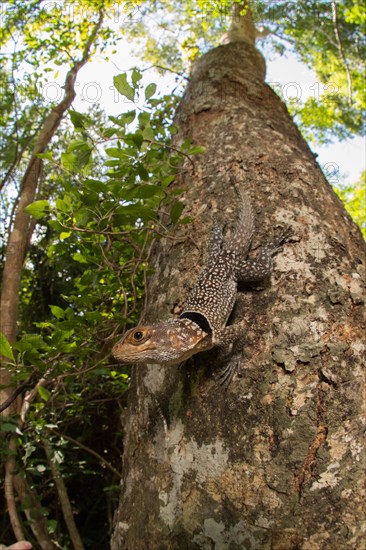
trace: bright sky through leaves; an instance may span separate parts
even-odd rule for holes
[[[100,103],[108,115],[117,115],[132,108],[132,103],[118,93],[113,85],[113,77],[120,73],[129,69],[134,66],[141,66],[141,61],[133,57],[132,52],[133,46],[124,40],[119,43],[117,52],[109,56],[108,61],[102,58],[96,58],[86,66],[80,74],[77,87],[77,97],[73,105],[76,110],[84,111],[94,103]],[[338,185],[344,182],[349,185],[358,179],[366,163],[365,154],[364,139],[359,136],[353,139],[326,145],[311,145],[312,150],[319,155],[318,160],[332,185]],[[304,99],[310,95],[314,95],[323,89],[314,74],[304,65],[295,59],[293,55],[282,57],[278,55],[271,60],[267,60],[267,80],[275,89],[278,93],[287,99],[294,98]],[[151,69],[145,72],[143,80],[146,85],[152,81],[157,83],[159,91],[165,93],[172,90],[182,90],[184,85],[181,79],[177,84],[176,75],[168,73],[163,77]],[[56,95],[62,93],[61,84],[65,75],[61,69],[56,78],[50,74],[50,79],[44,92],[50,99],[54,100]]]

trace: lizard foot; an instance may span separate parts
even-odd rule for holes
[[[287,226],[283,228],[279,228],[279,229],[271,244],[272,248],[272,257],[283,250],[283,246],[282,245],[286,242],[288,242],[293,233],[292,228],[291,226]]]
[[[241,375],[240,362],[239,358],[235,360],[235,357],[231,357],[230,361],[221,369],[218,375],[218,381],[221,386],[226,390],[230,385],[232,381],[235,374]]]

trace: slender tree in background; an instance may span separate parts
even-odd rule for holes
[[[38,156],[45,152],[60,124],[75,98],[75,82],[79,71],[90,58],[91,53],[103,22],[104,12],[100,9],[98,18],[86,40],[80,59],[74,62],[67,74],[64,86],[64,96],[58,105],[51,109],[47,115],[35,139],[34,147],[21,182],[16,210],[6,249],[6,257],[2,278],[0,313],[1,322],[0,330],[10,344],[14,344],[16,340],[21,275],[27,248],[35,226],[30,216],[25,210],[36,198],[41,180],[43,160]],[[11,452],[5,464],[5,494],[9,511],[9,515],[15,536],[20,540],[24,539],[24,533],[16,510],[14,488],[23,502],[28,499],[28,504],[25,508],[27,516],[31,517],[31,507],[37,520],[31,523],[35,535],[42,544],[42,548],[55,548],[54,544],[50,540],[42,513],[39,508],[39,504],[24,481],[16,472],[15,454],[16,444],[16,437],[10,439],[9,448]],[[11,382],[11,371],[6,360],[0,371],[0,398],[0,402],[6,401],[12,393]],[[22,402],[18,399],[10,407],[14,410],[6,411],[21,413]]]
[[[123,458],[123,483],[112,543],[112,550],[221,548],[318,549],[362,548],[364,539],[363,526],[365,501],[362,420],[364,409],[364,354],[362,306],[364,301],[365,247],[360,232],[325,179],[312,154],[278,96],[264,83],[265,63],[254,44],[255,31],[248,9],[245,16],[236,19],[223,45],[205,54],[194,65],[191,78],[175,118],[179,129],[176,145],[188,137],[207,149],[192,164],[187,162],[175,185],[185,188],[185,211],[193,219],[189,228],[176,230],[176,242],[162,239],[156,246],[152,260],[156,271],[148,286],[147,320],[156,322],[179,312],[191,286],[205,262],[205,245],[214,216],[234,227],[239,208],[234,190],[228,184],[230,174],[234,174],[252,201],[256,215],[255,247],[266,241],[278,225],[291,225],[294,236],[275,259],[274,273],[267,285],[243,288],[231,322],[245,320],[248,331],[229,361],[238,363],[238,372],[226,392],[214,377],[226,363],[218,351],[197,355],[179,367],[137,366],[133,371],[128,408],[124,418],[125,442]]]
[[[12,59],[11,85],[6,90],[12,101],[4,103],[3,117],[9,129],[13,123],[14,140],[2,152],[2,160],[9,163],[1,183],[2,188],[14,182],[16,187],[19,171],[24,168],[11,216],[2,274],[0,316],[0,326],[2,350],[7,351],[7,343],[13,345],[16,340],[19,318],[19,301],[21,294],[21,277],[27,252],[36,224],[34,220],[25,209],[39,196],[43,182],[43,154],[49,147],[62,121],[76,96],[75,85],[79,70],[89,61],[100,37],[107,38],[108,34],[102,31],[105,14],[102,5],[91,10],[92,17],[61,18],[55,5],[46,12],[35,3],[27,5],[9,6],[5,17],[1,41],[7,47],[23,27],[24,46],[15,52]],[[24,531],[16,501],[20,501],[35,538],[43,549],[55,548],[37,492],[31,487],[25,475],[20,475],[16,462],[16,452],[18,444],[18,435],[14,434],[8,439],[8,447],[4,461],[4,492],[10,521],[14,535],[19,540],[25,539]],[[48,110],[38,108],[33,94],[34,78],[42,74],[35,72],[21,87],[17,82],[22,62],[29,62],[37,69],[41,60],[51,62],[56,59],[60,62],[66,58],[71,61],[64,83],[62,99]],[[12,378],[16,369],[11,351],[1,356],[0,379],[0,402],[5,410],[2,415],[7,417],[12,413],[20,416],[18,422],[18,434],[24,424],[24,418],[31,402],[45,383],[45,378],[41,377],[26,400],[13,399]],[[76,531],[73,517],[69,515],[71,530],[70,535],[76,549],[83,547]],[[47,42],[47,22],[51,27],[54,22],[58,21],[58,33],[53,33],[52,42]],[[25,105],[23,115],[17,101],[28,85],[28,96],[24,98]],[[42,48],[36,60],[32,55],[32,45],[36,45],[38,39],[38,48]],[[62,502],[70,506],[68,499],[58,494]],[[63,25],[73,31],[66,35],[62,30]],[[6,420],[1,431],[8,432]],[[40,34],[42,38],[32,35],[32,31]],[[43,189],[44,195],[49,195],[51,191]],[[22,115],[26,122],[23,127]],[[86,28],[86,20],[91,25]],[[29,28],[24,30],[25,23]]]

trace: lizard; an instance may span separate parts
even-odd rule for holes
[[[255,260],[247,258],[251,245],[254,232],[254,213],[249,199],[245,193],[240,192],[241,206],[238,222],[232,236],[225,240],[222,229],[217,223],[213,223],[208,249],[208,262],[190,292],[179,318],[149,325],[140,325],[127,331],[120,341],[115,344],[111,353],[118,361],[130,364],[143,364],[176,365],[196,354],[210,349],[216,346],[225,347],[234,343],[245,331],[245,324],[241,322],[227,326],[227,322],[236,301],[238,282],[256,282],[269,277],[273,269],[273,256],[282,249],[281,245],[286,241],[289,233],[288,229],[260,248]],[[235,180],[231,178],[234,187],[238,191]]]

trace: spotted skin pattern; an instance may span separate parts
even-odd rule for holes
[[[280,250],[280,246],[287,239],[287,231],[261,248],[254,260],[247,259],[254,231],[254,219],[252,207],[246,195],[240,193],[241,203],[241,210],[235,233],[227,241],[223,237],[221,227],[214,222],[209,242],[207,266],[202,271],[196,283],[190,292],[182,313],[178,319],[147,326],[139,326],[128,331],[112,350],[113,356],[119,361],[132,364],[154,363],[165,365],[179,364],[197,353],[208,350],[215,346],[227,346],[234,343],[245,331],[244,323],[225,326],[236,301],[238,282],[256,282],[271,275],[273,264],[272,257]]]

